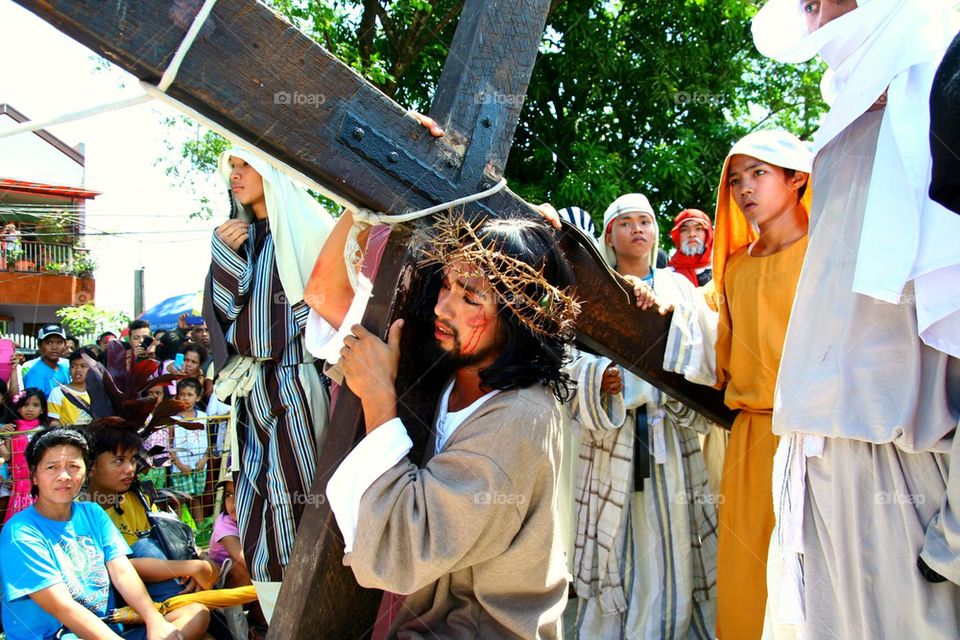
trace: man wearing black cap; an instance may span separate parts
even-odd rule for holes
[[[23,377],[24,388],[35,387],[41,389],[47,396],[59,383],[70,384],[69,365],[62,362],[61,356],[65,346],[66,333],[61,325],[53,323],[41,326],[37,335],[38,343],[39,359],[26,373]]]

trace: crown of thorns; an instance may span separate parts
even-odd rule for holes
[[[580,310],[579,302],[575,299],[571,287],[561,289],[549,283],[543,274],[544,266],[536,268],[522,261],[491,248],[495,243],[488,241],[483,229],[485,218],[475,223],[468,222],[463,215],[451,213],[437,220],[428,235],[420,245],[420,266],[435,264],[448,266],[461,261],[473,266],[487,279],[498,300],[516,316],[518,320],[538,336],[572,339],[575,332],[575,322]]]

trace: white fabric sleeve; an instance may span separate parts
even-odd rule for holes
[[[352,551],[358,519],[360,501],[364,493],[379,477],[406,456],[413,444],[400,418],[394,418],[367,434],[343,461],[328,482],[326,489],[326,495],[344,539],[346,553]]]
[[[676,276],[683,282],[676,282],[672,296],[668,295],[668,301],[675,305],[665,347],[663,366],[665,370],[680,374],[689,381],[701,385],[712,386],[716,385],[716,344],[719,319],[718,313],[710,309],[700,291],[693,288],[683,276]]]
[[[568,374],[577,382],[575,393],[569,404],[572,418],[578,422],[584,430],[598,432],[606,432],[621,428],[625,423],[626,411],[622,394],[606,395],[601,391],[603,373],[611,363],[610,359],[582,352],[568,367]]]
[[[366,277],[360,274],[359,281],[359,287],[339,329],[335,328],[320,316],[312,307],[306,320],[305,335],[305,346],[312,355],[318,359],[323,360],[330,366],[338,364],[340,351],[343,346],[345,337],[351,334],[351,327],[361,322],[368,302],[372,294],[372,282]]]

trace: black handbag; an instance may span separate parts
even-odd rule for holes
[[[150,530],[141,536],[152,539],[160,548],[168,560],[191,560],[200,558],[196,545],[194,532],[192,528],[181,520],[175,514],[165,511],[151,511],[139,489],[135,487],[134,491],[144,508],[148,521],[151,526]]]

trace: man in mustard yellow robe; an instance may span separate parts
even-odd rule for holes
[[[781,131],[764,131],[753,133],[736,144],[728,155],[721,178],[717,208],[714,272],[719,320],[717,339],[717,383],[726,385],[725,404],[739,412],[733,425],[724,462],[719,505],[717,592],[717,636],[721,639],[749,640],[761,637],[767,592],[765,575],[768,545],[775,523],[772,494],[772,470],[777,441],[770,428],[774,393],[788,320],[806,249],[810,190],[806,188],[813,157],[796,137]]]

